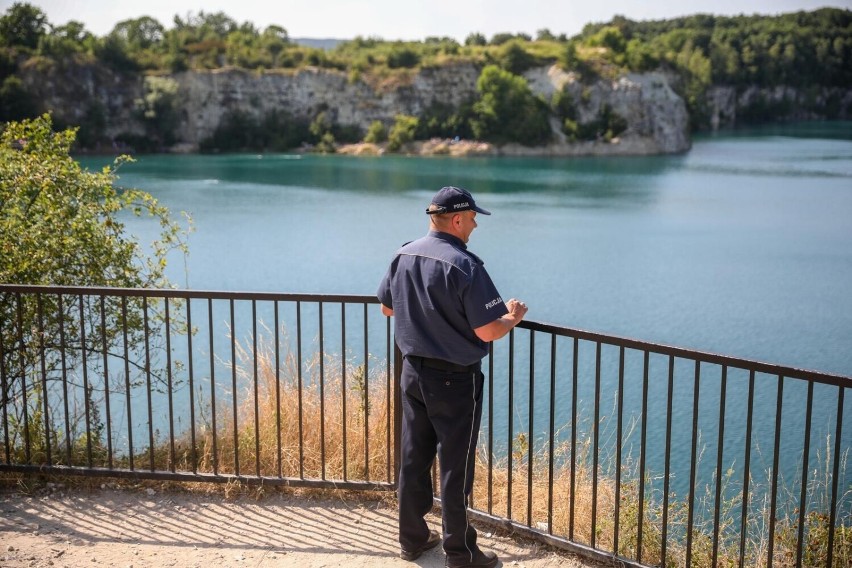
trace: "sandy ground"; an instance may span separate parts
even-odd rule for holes
[[[350,494],[315,497],[278,493],[264,497],[246,496],[227,498],[223,493],[177,492],[141,487],[108,487],[94,490],[65,488],[59,484],[24,493],[16,489],[0,489],[0,567],[114,566],[120,568],[159,567],[254,567],[295,566],[306,568],[345,566],[359,567],[436,568],[445,565],[440,545],[412,563],[399,559],[396,535],[396,514],[390,502],[360,500]],[[523,568],[579,568],[591,565],[533,542],[492,534],[487,527],[480,529],[480,545],[498,553],[503,566]],[[433,529],[440,530],[440,518],[433,514],[428,519]]]

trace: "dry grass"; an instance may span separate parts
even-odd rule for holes
[[[276,370],[274,352],[271,346],[261,342],[258,348],[256,400],[253,352],[238,345],[237,377],[242,389],[237,394],[236,421],[233,400],[217,401],[215,452],[211,417],[207,418],[196,442],[199,471],[212,472],[227,474],[237,473],[237,461],[240,474],[303,479],[388,481],[389,470],[388,449],[392,443],[387,425],[393,410],[388,404],[384,370],[377,361],[370,361],[369,377],[365,377],[364,367],[347,364],[345,375],[340,357],[326,356],[321,365],[318,358],[308,361],[300,374],[296,357],[290,352],[281,359],[281,368]],[[185,452],[181,461],[190,461],[191,456]]]

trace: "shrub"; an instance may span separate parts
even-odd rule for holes
[[[406,144],[415,140],[415,135],[419,121],[416,117],[404,115],[397,115],[395,122],[389,133],[389,139],[388,150],[392,152],[398,151]]]
[[[497,57],[497,61],[500,67],[511,73],[518,75],[522,73],[536,64],[536,59],[532,54],[528,53],[518,41],[510,41],[500,47]]]
[[[410,47],[402,47],[400,48],[394,48],[389,54],[387,60],[388,67],[393,68],[412,68],[417,66],[420,62],[420,55]]]
[[[364,139],[365,142],[378,144],[387,141],[388,137],[388,133],[387,129],[381,121],[374,121],[370,126]]]

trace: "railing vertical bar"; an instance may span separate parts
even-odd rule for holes
[[[150,345],[149,334],[150,336],[148,305],[147,297],[142,297],[145,356],[145,370],[147,391],[146,395],[147,403],[148,432],[149,440],[149,467],[151,471],[155,471],[155,458],[154,451],[155,447],[154,438],[153,418],[152,395],[151,367],[150,360]]]
[[[169,422],[169,470],[175,473],[176,469],[175,425],[174,414],[173,385],[172,363],[171,354],[171,331],[170,302],[168,296],[164,300],[165,331],[166,349],[166,361],[167,391]]]
[[[664,484],[663,492],[661,546],[661,566],[666,566],[668,535],[668,523],[670,483],[671,456],[672,440],[673,418],[674,374],[674,356],[669,355],[668,364],[668,374],[666,412],[666,432],[664,454],[665,457],[663,482]]]
[[[22,410],[24,426],[23,432],[25,447],[25,460],[28,465],[31,461],[31,443],[29,435],[29,418],[26,375],[26,347],[23,332],[23,302],[21,293],[16,293],[17,307],[18,331],[19,359],[21,374],[22,402]],[[106,348],[103,352],[106,353]]]
[[[65,440],[66,452],[66,463],[69,467],[73,465],[72,450],[72,444],[69,409],[68,385],[65,332],[65,319],[63,295],[57,294],[60,341],[60,360],[62,372],[63,405],[64,409]]]
[[[124,353],[125,389],[126,407],[127,415],[129,463],[130,470],[135,470],[134,459],[132,419],[131,387],[129,359],[129,346],[127,312],[127,296],[122,296],[121,304]]]
[[[24,310],[23,299],[20,292],[16,292],[15,296],[17,300],[18,312],[18,359],[21,369],[21,410],[24,417],[24,457],[29,465],[31,459],[30,428],[29,405],[27,402],[27,364],[26,345],[24,342]]]
[[[79,293],[80,332],[81,336],[81,359],[83,378],[84,404],[85,415],[86,435],[87,467],[93,468],[93,461],[91,437],[91,400],[88,376],[87,336],[85,330],[84,296]]]
[[[281,393],[280,384],[281,380],[280,373],[281,366],[280,357],[280,334],[279,311],[279,303],[276,299],[273,303],[274,317],[274,336],[275,368],[275,391],[276,403],[275,407],[276,425],[276,460],[277,474],[279,478],[283,477],[281,422]]]
[[[572,380],[572,402],[571,425],[571,447],[570,470],[570,487],[571,493],[569,513],[569,540],[574,540],[574,525],[577,499],[576,498],[576,464],[577,422],[578,400],[577,392],[578,386],[578,367],[579,339],[575,336],[573,341]]]
[[[256,300],[252,300],[251,304],[252,310],[252,347],[253,351],[252,356],[253,398],[254,410],[254,431],[255,453],[255,470],[256,476],[261,477],[260,452],[260,438],[259,383],[258,360],[258,343],[257,320],[257,304]]]
[[[686,553],[686,566],[691,566],[693,538],[694,525],[695,491],[697,472],[698,421],[700,393],[700,361],[696,359],[695,364],[693,391],[692,428],[690,478],[688,504],[687,536]]]
[[[548,452],[548,534],[553,536],[553,504],[554,465],[555,459],[554,453],[555,443],[555,419],[556,381],[556,354],[557,350],[556,345],[556,335],[551,332],[550,359],[550,379],[549,412]]]
[[[346,303],[341,301],[341,351],[340,355],[341,361],[341,388],[342,410],[342,469],[342,479],[347,482],[348,460],[347,425],[348,420],[347,407],[347,401],[348,395],[346,385]]]
[[[804,434],[800,496],[797,538],[796,563],[797,568],[802,566],[802,560],[803,550],[805,546],[804,535],[804,528],[806,516],[807,504],[807,493],[809,466],[809,453],[812,422],[813,399],[814,385],[813,381],[808,381],[808,389],[806,405],[805,430]]]
[[[296,305],[297,327],[297,377],[298,399],[298,421],[299,443],[299,475],[300,479],[304,479],[304,434],[303,427],[304,423],[303,408],[303,372],[302,349],[302,333],[301,310],[301,302],[297,300]]]
[[[392,369],[391,364],[392,360],[391,341],[391,317],[385,317],[385,321],[386,331],[385,335],[386,339],[386,386],[385,390],[386,394],[386,438],[387,442],[386,447],[386,480],[389,481],[393,480],[391,468],[391,442],[392,438],[391,425],[391,415]]]
[[[722,365],[720,392],[719,431],[717,445],[716,482],[715,486],[713,532],[713,543],[712,560],[711,565],[716,566],[718,562],[721,504],[724,449],[725,418],[727,391],[727,373],[728,369],[727,365]]]
[[[213,313],[213,305],[212,298],[208,298],[208,327],[210,370],[211,408],[212,440],[212,446],[213,452],[212,459],[213,471],[214,475],[218,475],[218,451],[216,409],[217,409],[216,398],[215,365],[214,336]]]
[[[11,388],[8,388],[7,379],[7,374],[5,362],[6,355],[3,330],[0,328],[0,388],[2,388],[2,392],[0,392],[0,402],[2,402],[2,415],[4,435],[4,450],[5,464],[11,465],[11,454],[9,432],[8,412],[7,408],[13,398]],[[88,466],[91,467],[91,459]],[[84,383],[85,381],[85,371],[84,373]],[[88,403],[88,396],[86,400]]]
[[[767,566],[771,568],[773,564],[775,527],[777,506],[778,477],[781,429],[782,425],[783,397],[784,377],[779,374],[778,379],[776,406],[776,414],[774,440],[773,459],[770,502],[770,515]]]
[[[364,443],[365,447],[364,452],[365,476],[365,481],[370,481],[371,478],[369,452],[370,448],[369,441],[369,416],[370,412],[369,399],[369,346],[368,305],[365,301],[363,305],[363,311],[364,325],[363,329],[364,343],[363,345],[364,349],[363,355],[364,359],[363,384],[364,431]]]
[[[530,329],[529,396],[528,427],[528,461],[527,484],[527,526],[532,527],[533,486],[534,454],[534,423],[535,379],[535,332]]]
[[[509,332],[508,391],[508,400],[507,449],[507,511],[506,518],[512,520],[513,474],[514,423],[513,425],[514,406],[514,329]]]
[[[394,484],[395,488],[399,486],[399,473],[401,465],[401,436],[397,434],[400,433],[402,428],[401,385],[400,387],[403,362],[402,354],[398,346],[394,345],[394,371],[393,386],[394,414]]]
[[[187,297],[186,304],[186,339],[188,352],[187,360],[189,375],[189,439],[190,447],[189,454],[192,461],[192,473],[198,473],[198,458],[196,454],[195,435],[195,378],[193,365],[192,344],[192,300]]]
[[[103,354],[104,374],[104,389],[107,437],[107,448],[108,468],[113,470],[113,457],[111,416],[110,403],[110,394],[109,373],[106,322],[106,315],[105,296],[101,294],[100,298],[101,334]]]
[[[321,461],[321,479],[326,480],[326,464],[325,441],[325,375],[324,362],[325,358],[324,345],[324,325],[323,308],[324,304],[321,300],[319,303],[319,364],[320,398],[320,437],[321,447],[320,451]]]
[[[642,553],[645,497],[645,477],[647,453],[648,407],[649,371],[649,350],[644,350],[643,373],[643,382],[641,424],[640,459],[639,484],[638,493],[639,501],[637,515],[637,532],[636,559],[640,564],[642,561]]]
[[[838,398],[833,465],[832,486],[831,493],[832,493],[828,528],[827,559],[826,566],[833,566],[834,542],[836,529],[837,507],[837,497],[839,482],[839,467],[841,459],[841,450],[843,414],[845,387],[838,385]]]
[[[191,308],[192,302],[191,298],[187,298],[186,303],[188,356],[188,375],[189,397],[190,423],[190,439],[191,447],[190,454],[192,462],[192,472],[197,474],[198,458],[196,432],[195,405],[194,366],[193,339],[192,313]]]
[[[745,560],[745,548],[748,530],[748,515],[750,472],[751,440],[752,430],[754,398],[755,376],[754,370],[750,370],[749,376],[748,404],[746,426],[744,468],[743,475],[743,493],[741,509],[740,547],[739,554],[739,568],[743,568]]]
[[[233,298],[229,300],[231,348],[232,388],[232,408],[233,430],[234,460],[234,471],[236,476],[240,476],[239,459],[238,409],[237,371],[236,350],[235,308]]]
[[[619,346],[619,368],[618,372],[617,417],[616,445],[615,496],[614,522],[613,533],[613,553],[617,555],[619,548],[621,484],[622,456],[623,420],[624,406],[624,376],[625,350],[624,346]]]
[[[47,380],[45,345],[45,334],[43,316],[43,302],[41,294],[37,294],[37,326],[38,324],[40,363],[41,371],[43,411],[44,415],[43,422],[45,441],[46,460],[48,466],[52,466],[52,454],[51,435]]]
[[[494,382],[494,356],[493,341],[489,345],[489,364],[488,387],[488,438],[487,442],[488,446],[487,453],[488,466],[487,483],[487,491],[488,495],[487,504],[487,510],[489,515],[493,514],[493,481],[494,435],[493,424],[494,392],[493,388]]]
[[[593,454],[592,477],[591,529],[590,544],[593,549],[596,548],[597,518],[598,476],[599,452],[599,433],[600,411],[601,383],[601,357],[602,346],[600,341],[596,342],[595,359],[595,388],[593,434]]]

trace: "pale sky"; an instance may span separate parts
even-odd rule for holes
[[[449,36],[461,41],[471,32],[479,32],[489,38],[499,32],[526,33],[534,37],[538,30],[546,28],[555,34],[575,35],[588,23],[606,21],[618,14],[635,20],[660,19],[700,13],[724,15],[751,14],[770,15],[829,6],[852,9],[852,0],[597,0],[582,2],[567,0],[432,0],[428,2],[397,0],[240,0],[236,2],[219,0],[151,0],[130,3],[113,0],[28,0],[44,11],[52,24],[59,25],[75,20],[83,22],[89,31],[99,36],[109,33],[118,21],[150,15],[167,28],[172,28],[174,16],[202,11],[209,13],[221,11],[240,23],[247,21],[262,29],[271,24],[281,25],[293,37],[349,39],[359,35],[365,37],[376,36],[389,40],[400,39],[421,40],[428,36]],[[5,13],[16,0],[0,0],[0,12]]]

